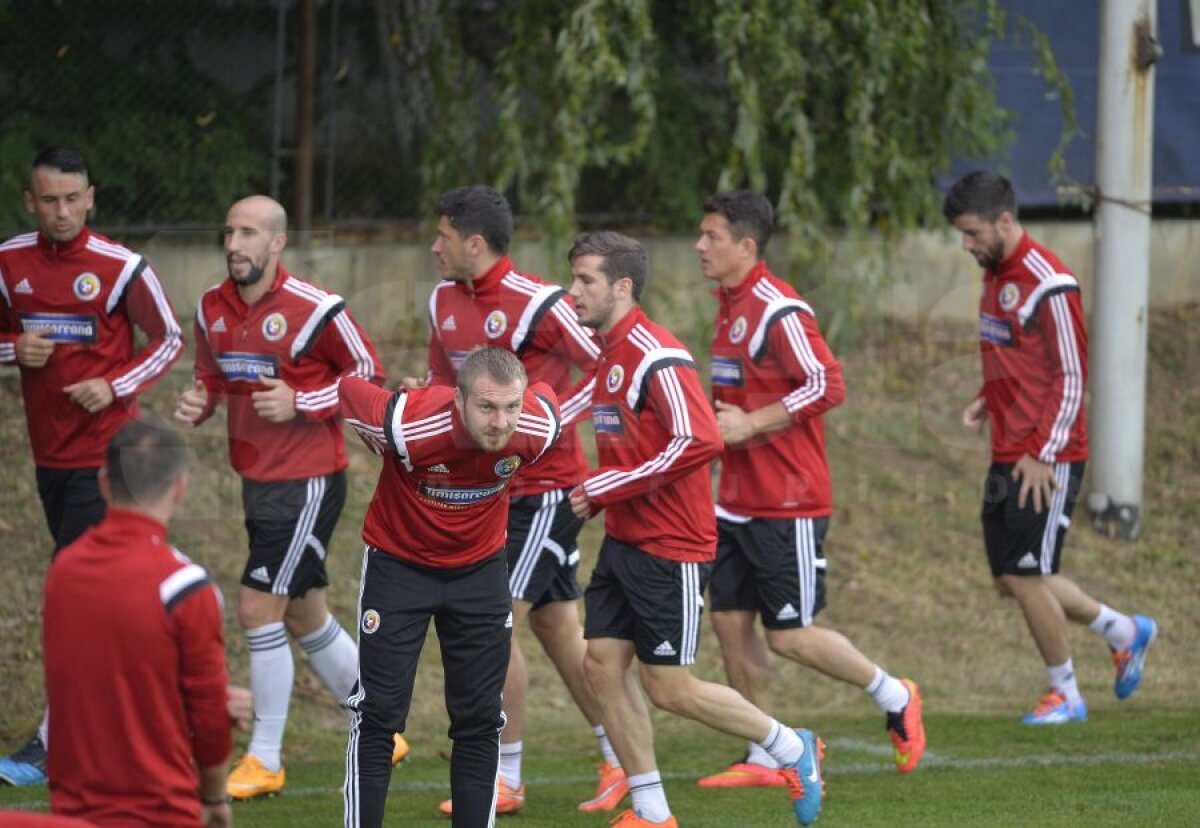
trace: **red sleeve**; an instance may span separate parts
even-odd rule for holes
[[[536,328],[533,343],[534,347],[546,353],[558,353],[588,376],[594,373],[596,362],[600,354],[599,344],[594,336],[578,322],[578,317],[568,296],[564,292],[543,316]]]
[[[694,367],[667,365],[656,370],[647,392],[645,407],[651,410],[671,435],[660,451],[637,466],[610,466],[598,468],[583,484],[587,496],[601,507],[644,494],[686,474],[705,464],[722,451],[723,445],[716,420]]]
[[[436,323],[433,323],[434,327],[430,334],[428,350],[429,356],[429,369],[428,384],[433,385],[441,385],[454,386],[457,373],[445,350],[440,338],[436,331]]]
[[[1036,433],[1039,460],[1044,463],[1054,463],[1058,453],[1067,446],[1081,410],[1086,379],[1087,341],[1082,304],[1079,291],[1075,289],[1049,294],[1042,302],[1042,306],[1038,308],[1035,324],[1041,329],[1049,356],[1050,389],[1037,424]]]
[[[3,307],[0,313],[0,364],[17,364],[15,344],[20,332],[14,329],[12,310],[7,293],[3,292],[0,297],[3,301]],[[0,272],[0,291],[7,291],[3,272]]]
[[[179,654],[181,693],[193,744],[193,753],[198,767],[211,767],[224,761],[232,751],[231,727],[227,707],[228,678],[221,629],[221,609],[216,591],[207,584],[186,596],[169,609]]]
[[[338,394],[339,379],[346,377],[359,377],[380,386],[385,381],[384,370],[375,348],[361,327],[348,311],[343,309],[326,325],[309,356],[326,362],[336,370],[336,378],[326,385],[314,388],[296,389],[295,406],[298,414],[307,419],[318,420],[327,419],[339,413]]]
[[[198,425],[210,417],[225,395],[224,377],[212,353],[205,330],[200,323],[198,312],[194,327],[195,353],[193,375],[194,380],[204,386],[208,394],[205,409],[194,424]]]
[[[104,376],[118,398],[126,398],[139,394],[167,373],[170,367],[182,354],[183,346],[180,328],[173,309],[154,270],[147,265],[128,287],[124,300],[129,320],[146,334],[148,341],[132,360],[108,372]]]
[[[393,400],[406,393],[385,390],[374,383],[357,376],[350,375],[341,379],[338,388],[338,398],[345,422],[355,430],[370,449],[380,455],[390,447],[384,430],[388,427],[387,419]]]
[[[796,311],[780,317],[768,331],[768,348],[785,367],[788,374],[797,384],[793,390],[779,399],[796,423],[818,416],[842,403],[846,397],[841,365],[835,358],[820,332],[814,317],[801,311]]]

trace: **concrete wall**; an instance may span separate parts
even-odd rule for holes
[[[293,271],[345,296],[357,317],[374,337],[399,341],[424,342],[427,296],[437,278],[436,265],[425,244],[333,243],[317,235],[306,249],[295,246],[284,252],[285,264]],[[980,271],[950,231],[913,231],[885,250],[877,238],[840,245],[837,254],[846,278],[872,279],[867,261],[888,271],[874,299],[884,311],[907,320],[974,321]],[[646,240],[653,271],[647,305],[667,323],[687,328],[707,325],[712,313],[711,286],[699,276],[691,237],[661,237]],[[163,233],[140,246],[163,280],[181,315],[190,317],[203,290],[226,277],[223,258],[213,233]],[[1200,300],[1200,221],[1156,221],[1152,229],[1151,306],[1167,307]],[[1083,283],[1085,304],[1090,304],[1094,279],[1094,231],[1091,223],[1028,223],[1030,234],[1057,252]],[[569,276],[566,261],[549,263],[544,247],[535,243],[516,243],[512,256],[521,268],[565,284]],[[802,274],[795,281],[822,315],[822,286],[806,284]],[[772,245],[771,264],[781,276],[789,276],[785,250]],[[702,331],[676,330],[683,337]]]

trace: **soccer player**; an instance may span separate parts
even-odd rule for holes
[[[506,562],[505,537],[509,505],[507,490],[521,469],[543,457],[560,434],[559,417],[552,389],[543,383],[529,387],[521,362],[506,349],[487,347],[473,352],[459,367],[455,387],[439,385],[388,392],[355,378],[344,378],[339,389],[347,421],[385,460],[364,524],[365,555],[360,600],[359,681],[350,699],[351,721],[344,791],[346,826],[380,826],[383,820],[390,774],[387,758],[392,732],[403,731],[411,702],[415,672],[430,620],[435,622],[441,650],[453,752],[451,757],[452,825],[463,828],[492,825],[499,788],[499,734],[504,725],[501,694],[509,662],[513,617]]]
[[[36,469],[38,491],[56,552],[103,518],[106,509],[96,481],[110,437],[138,416],[137,396],[164,375],[183,351],[179,325],[156,273],[141,256],[88,228],[85,222],[96,198],[83,157],[73,150],[52,147],[35,156],[23,200],[36,221],[38,231],[19,235],[0,245],[0,363],[19,366],[27,426]],[[45,719],[38,732],[15,754],[0,759],[0,779],[16,786],[45,782]],[[134,328],[144,332],[146,344],[135,349]]]
[[[504,348],[519,356],[531,383],[545,382],[560,396],[571,388],[572,365],[591,375],[599,349],[591,333],[580,326],[565,290],[516,269],[507,253],[514,223],[509,205],[501,194],[485,186],[471,186],[448,191],[434,206],[440,218],[433,248],[442,278],[430,297],[429,383],[453,386],[457,367],[472,349],[486,344]],[[582,478],[587,463],[573,426],[568,429],[535,467],[518,475],[509,487],[510,507],[506,548],[513,601],[514,639],[504,692],[505,728],[501,736],[500,784],[496,813],[512,813],[524,806],[526,789],[522,779],[523,729],[526,716],[528,685],[526,662],[515,633],[526,620],[598,738],[603,756],[595,797],[578,805],[581,811],[614,810],[628,790],[621,767],[599,721],[599,710],[587,687],[582,667],[585,644],[575,602],[582,594],[575,574],[580,556],[576,540],[583,522],[572,513],[567,496]],[[452,813],[452,799],[440,805],[442,813]]]
[[[97,482],[110,507],[103,521],[60,552],[46,578],[43,615],[43,646],[51,731],[48,762],[51,808],[55,813],[82,818],[95,825],[228,826],[232,821],[224,784],[232,749],[220,596],[203,568],[190,561],[167,540],[167,524],[185,497],[187,449],[179,435],[162,423],[135,421],[122,426],[110,442]]]
[[[963,426],[978,431],[986,420],[990,425],[992,463],[985,480],[982,515],[984,542],[995,587],[1001,595],[1015,598],[1047,668],[1050,688],[1023,722],[1033,725],[1085,722],[1088,713],[1077,683],[1067,641],[1067,620],[1087,626],[1108,641],[1116,671],[1114,694],[1121,701],[1135,692],[1141,681],[1144,659],[1158,632],[1154,619],[1141,615],[1127,616],[1090,597],[1060,572],[1062,549],[1084,471],[1088,450],[1084,397],[1087,363],[1087,339],[1079,284],[1055,254],[1029,237],[1018,220],[1016,195],[1008,179],[989,171],[975,171],[958,180],[944,197],[943,214],[961,234],[964,249],[983,267],[979,330],[983,385],[963,413]]]
[[[294,677],[294,664],[287,634],[296,638],[312,666],[340,703],[344,703],[356,677],[357,645],[328,610],[326,558],[331,537],[345,500],[347,461],[337,395],[338,381],[348,374],[382,382],[382,371],[376,351],[339,296],[293,276],[279,261],[287,242],[285,210],[266,196],[252,196],[234,203],[226,218],[223,240],[229,278],[203,293],[195,317],[196,356],[193,384],[180,397],[175,418],[193,428],[208,418],[222,399],[227,400],[229,456],[233,468],[240,476],[249,550],[238,599],[238,621],[246,634],[256,715],[249,748],[230,775],[227,788],[232,798],[243,799],[280,792],[287,779],[280,755]]]
[[[642,685],[655,706],[756,743],[778,763],[791,791],[796,818],[805,826],[815,821],[821,805],[820,742],[809,730],[793,730],[770,718],[734,689],[695,678],[689,667],[696,659],[703,591],[717,542],[708,462],[723,448],[717,424],[703,392],[694,359],[670,332],[651,321],[637,304],[647,277],[647,256],[638,241],[611,231],[579,235],[569,253],[573,279],[571,292],[581,323],[598,331],[603,349],[594,377],[563,404],[564,420],[577,418],[590,407],[595,428],[599,465],[571,495],[571,506],[582,519],[606,509],[605,536],[585,597],[586,673],[601,707],[603,722],[626,771],[634,805],[614,822],[625,828],[678,825],[668,805],[654,753],[649,715],[629,677],[629,668],[636,655]]]
[[[702,276],[716,283],[718,306],[712,342],[712,388],[717,420],[724,443],[717,503],[717,556],[709,586],[712,617],[730,684],[754,703],[765,706],[769,679],[768,647],[772,652],[866,691],[884,714],[897,768],[905,774],[915,769],[926,746],[918,687],[912,680],[894,678],[860,652],[843,634],[814,622],[826,602],[824,541],[832,513],[832,493],[821,415],[844,401],[842,368],[823,339],[812,309],[791,286],[770,272],[763,257],[773,226],[773,209],[764,195],[745,190],[718,193],[704,203],[697,249]],[[747,757],[719,773],[699,780],[701,788],[781,785],[776,763],[752,742]],[[756,614],[764,627],[765,644],[754,628]]]

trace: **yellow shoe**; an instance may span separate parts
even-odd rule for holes
[[[514,813],[522,809],[525,803],[526,786],[522,784],[518,789],[511,789],[501,778],[498,783],[499,787],[495,810],[495,814],[509,814]],[[453,813],[452,800],[448,799],[439,804],[439,812],[450,817]]]
[[[673,815],[663,822],[652,822],[641,817],[634,810],[626,810],[610,821],[610,825],[617,826],[617,828],[679,828],[677,820]]]
[[[399,733],[394,733],[394,746],[391,761],[393,767],[406,759],[410,752],[410,747],[404,736]]]
[[[235,800],[246,800],[264,796],[272,796],[281,792],[284,786],[286,775],[283,766],[276,773],[266,769],[259,758],[251,754],[245,754],[234,767],[227,780],[227,794]]]

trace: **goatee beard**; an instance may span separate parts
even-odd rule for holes
[[[264,274],[264,268],[260,266],[252,266],[246,276],[242,278],[237,277],[230,268],[229,276],[238,286],[253,286],[261,280]]]

